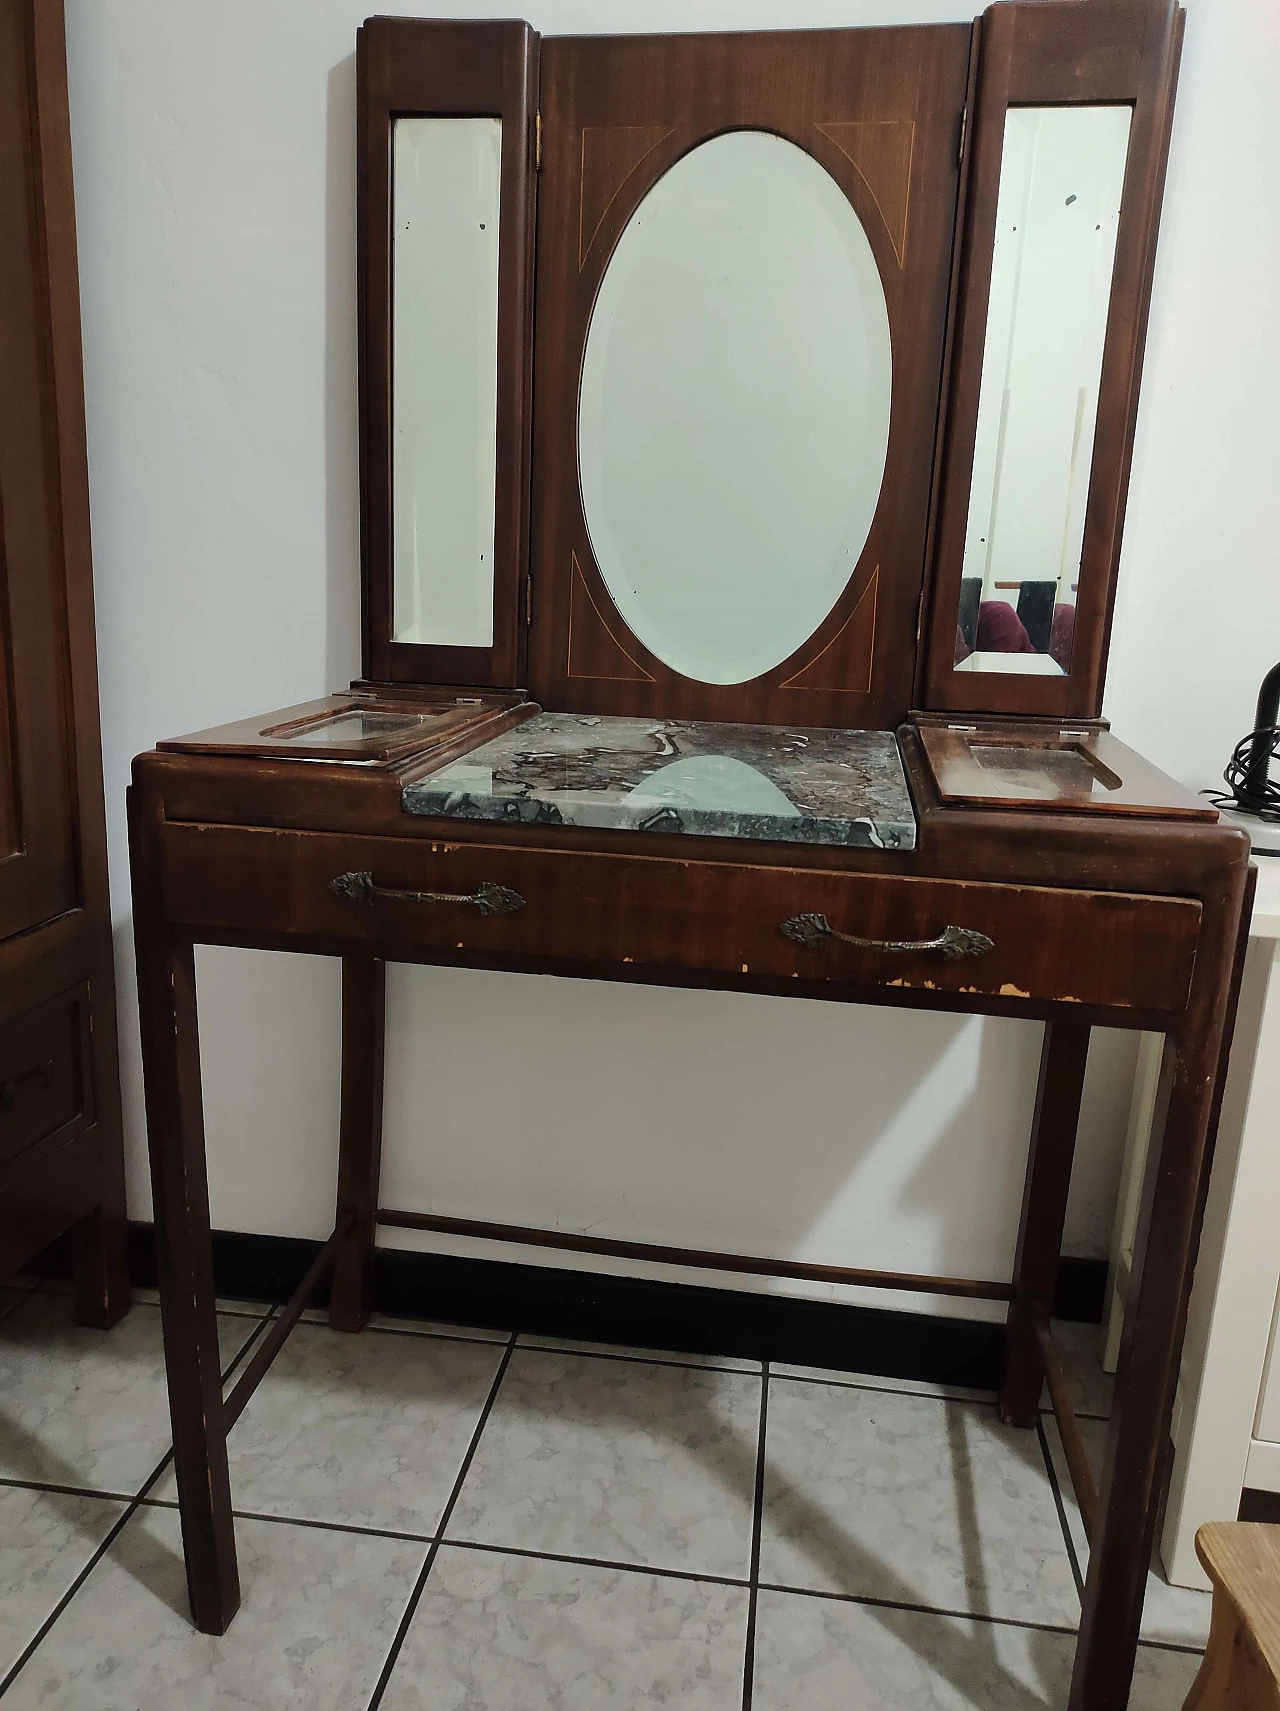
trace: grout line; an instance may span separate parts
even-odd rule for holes
[[[0,1699],[4,1696],[68,1605],[140,1506],[141,1495],[127,1502],[125,1509],[84,1564],[8,1671],[0,1681]],[[168,1454],[143,1487],[144,1491],[157,1478],[169,1459]]]
[[[1109,1424],[1111,1418],[1111,1414],[1102,1414],[1080,1409],[1073,1409],[1076,1418]],[[1053,1410],[1051,1406],[1042,1406],[1039,1410],[1040,1417],[1048,1419],[1053,1416]]]
[[[1078,1595],[1083,1606],[1084,1594],[1084,1578],[1067,1517],[1064,1498],[1056,1472],[1044,1425],[1044,1415],[1037,1416],[1036,1431],[1047,1472]]]
[[[326,1521],[315,1518],[255,1511],[233,1507],[233,1516],[238,1519],[395,1540],[430,1545],[437,1535],[429,1532],[415,1532],[355,1523]],[[141,1502],[147,1507],[174,1509],[179,1507],[177,1499],[141,1498]]]
[[[998,1406],[997,1392],[980,1391],[978,1387],[954,1386],[949,1389],[941,1385],[934,1389],[906,1389],[901,1386],[918,1381],[901,1380],[896,1383],[891,1379],[885,1377],[879,1382],[870,1382],[881,1375],[863,1375],[859,1378],[823,1378],[805,1374],[774,1372],[772,1376],[777,1381],[873,1392],[877,1394],[893,1394],[954,1403],[962,1405],[994,1407]]]
[[[469,1334],[465,1331],[417,1330],[398,1325],[375,1325],[367,1322],[356,1335],[384,1335],[421,1340],[442,1340],[462,1342],[501,1349],[515,1333],[488,1336]],[[294,1329],[306,1324],[314,1328],[330,1329],[327,1318],[309,1318],[305,1315],[313,1310],[307,1308]],[[269,1318],[275,1319],[281,1310],[277,1305],[269,1310]]]
[[[765,1470],[767,1412],[770,1377],[769,1363],[762,1362],[762,1377],[753,1504],[753,1512],[749,1575],[749,1592],[744,1651],[742,1703],[742,1711],[751,1711],[754,1680],[754,1663]]]
[[[517,1349],[521,1352],[531,1351],[580,1356],[626,1363],[654,1365],[685,1370],[710,1370],[750,1377],[760,1377],[762,1362],[737,1367],[718,1364],[716,1356],[692,1356],[687,1360],[677,1360],[656,1351],[652,1356],[641,1352],[633,1354],[581,1345],[542,1343],[524,1340],[524,1334],[517,1333]]]
[[[42,1491],[64,1495],[78,1496],[129,1503],[134,1500],[135,1493],[99,1489],[55,1482],[4,1476],[0,1476],[0,1487],[27,1490]]]
[[[366,1711],[376,1711],[382,1700],[440,1547],[440,1543],[460,1494],[511,1359],[515,1344],[515,1333],[511,1334],[439,1522],[436,1540],[429,1546],[425,1560],[413,1588]]]
[[[970,1609],[957,1609],[875,1597],[870,1595],[842,1593],[813,1588],[805,1588],[761,1581],[759,1590],[847,1603],[874,1608],[886,1609],[984,1623],[990,1625],[1077,1637],[1078,1627],[1065,1624],[1058,1624],[999,1616]]]
[[[744,1578],[606,1559],[551,1552],[523,1547],[457,1538],[441,1539],[439,1543],[451,1549],[460,1549],[582,1566],[703,1584],[712,1584],[747,1589],[750,1582]]]

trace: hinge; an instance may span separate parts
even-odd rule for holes
[[[959,164],[963,164],[965,151],[967,128],[967,103],[962,109],[960,124],[957,160]]]
[[[532,588],[532,579],[530,575],[526,580],[525,605],[526,628],[531,628],[533,603]]]
[[[540,109],[535,111],[535,170],[540,170],[542,159],[542,122]]]

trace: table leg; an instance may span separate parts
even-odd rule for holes
[[[351,1227],[338,1248],[331,1288],[329,1319],[335,1330],[358,1331],[366,1320],[378,1198],[382,1131],[385,999],[385,963],[379,959],[344,957],[342,963],[342,1077],[337,1202],[337,1225],[351,1217]]]
[[[154,905],[135,807],[131,800],[136,951],[146,1111],[153,1191],[159,1287],[178,1494],[191,1614],[198,1630],[216,1635],[225,1632],[240,1603],[223,1411],[205,1154],[193,945],[176,938],[150,917]]]
[[[1127,1711],[1163,1481],[1169,1468],[1169,1431],[1201,1221],[1245,955],[1256,873],[1247,867],[1241,887],[1228,870],[1206,905],[1193,989],[1176,1031],[1166,1037],[1133,1252],[1131,1275],[1117,1366],[1114,1407],[1100,1489],[1099,1520],[1092,1540],[1068,1711]]]
[[[1007,1325],[1005,1367],[999,1399],[999,1412],[1004,1423],[1030,1427],[1036,1422],[1043,1380],[1043,1366],[1035,1329],[1037,1319],[1050,1317],[1055,1292],[1091,1029],[1086,1025],[1057,1021],[1045,1025],[1045,1029],[1013,1279],[1014,1294]]]

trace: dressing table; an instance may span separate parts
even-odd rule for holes
[[[1092,1542],[1071,1711],[1121,1711],[1128,1698],[1251,874],[1247,839],[1115,738],[1099,716],[1183,14],[1170,0],[1005,0],[971,26],[541,40],[526,24],[369,20],[357,49],[363,678],[326,700],[166,742],[136,760],[129,803],[138,975],[166,1355],[191,1609],[200,1630],[223,1633],[240,1602],[225,1436],[326,1273],[335,1328],[359,1330],[378,1225],[507,1237],[559,1249],[1007,1301],[1003,1419],[1031,1427],[1047,1379]],[[1010,1279],[938,1278],[711,1253],[487,1224],[379,1204],[384,972],[387,961],[451,964],[1037,1018],[1046,1026],[1014,1272]],[[197,942],[319,953],[342,958],[342,1109],[334,1233],[225,1400],[219,1380],[194,974]],[[1163,1032],[1166,1043],[1106,1467],[1094,1488],[1049,1325],[1090,1030],[1093,1024]]]

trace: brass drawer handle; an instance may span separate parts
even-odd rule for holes
[[[918,941],[877,940],[861,938],[835,931],[822,914],[807,913],[794,916],[781,923],[780,930],[786,937],[808,948],[819,948],[825,941],[834,940],[872,950],[907,953],[940,951],[945,959],[952,960],[962,957],[984,954],[994,948],[994,942],[982,932],[948,924],[936,938]]]
[[[371,871],[345,873],[330,881],[330,888],[335,894],[365,905],[383,901],[418,903],[453,903],[473,906],[484,916],[512,913],[524,907],[525,899],[513,890],[488,882],[482,882],[472,894],[403,890],[375,885]]]

